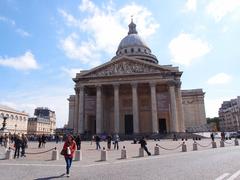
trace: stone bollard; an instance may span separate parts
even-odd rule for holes
[[[101,161],[107,161],[108,159],[108,154],[106,150],[105,151],[105,147],[104,146],[102,151],[101,149]]]
[[[52,151],[52,160],[59,160],[59,154],[57,149],[55,148],[56,149]]]
[[[215,141],[212,141],[212,148],[217,148],[217,145]]]
[[[6,151],[5,159],[6,158],[8,160],[12,159],[12,152],[10,148]]]
[[[239,142],[237,138],[235,138],[234,143],[235,141],[235,146],[239,146]]]
[[[187,152],[187,147],[184,141],[182,144],[182,152]]]
[[[197,144],[194,140],[193,147],[193,151],[197,151],[198,149]]]
[[[160,155],[160,148],[157,143],[156,146],[154,148],[154,155]]]
[[[144,157],[144,149],[143,148],[139,148],[139,157]]]
[[[223,140],[221,140],[220,143],[220,147],[224,147],[225,145]]]
[[[127,152],[125,148],[125,146],[123,146],[123,149],[121,151],[121,159],[127,159]]]
[[[81,150],[76,150],[75,155],[75,161],[81,161],[82,159],[82,154]]]

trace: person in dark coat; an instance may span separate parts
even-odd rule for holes
[[[107,146],[110,151],[111,148],[112,136],[109,134],[107,137]]]
[[[99,149],[101,149],[100,144],[101,137],[100,139],[99,135],[96,135],[95,137],[96,147],[97,151]]]
[[[148,150],[147,146],[145,145],[147,145],[146,141],[144,137],[142,137],[139,142],[141,146],[141,148],[143,148],[150,157],[151,154]]]
[[[20,136],[21,135],[16,135],[15,141],[14,144],[15,147],[14,160],[16,157],[19,158],[21,145],[22,144],[22,140]]]
[[[213,133],[211,133],[211,135],[210,135],[212,140],[213,142],[215,138]]]
[[[42,140],[41,139],[42,143],[42,146],[45,148],[46,141],[47,137],[43,134],[41,138]]]
[[[38,141],[39,145],[38,143],[38,148],[41,148],[42,144],[42,139],[40,135],[38,137]]]
[[[22,138],[21,147],[22,151],[21,152],[21,157],[26,157],[25,152],[26,147],[27,149],[27,144],[28,142],[27,137],[23,134],[22,133]]]
[[[80,150],[81,148],[81,138],[80,133],[75,139],[76,144],[77,146],[77,150]]]

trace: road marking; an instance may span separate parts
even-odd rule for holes
[[[229,173],[225,173],[223,174],[214,180],[222,180],[226,177],[230,175]]]
[[[233,180],[237,178],[240,174],[240,170],[236,172],[231,176],[226,180]]]

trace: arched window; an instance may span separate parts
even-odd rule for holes
[[[127,49],[123,50],[126,52],[124,53],[127,53]]]
[[[19,117],[20,121],[22,121],[22,116]]]
[[[15,119],[18,120],[18,116],[16,114]]]
[[[132,54],[134,51],[134,49],[132,47],[131,50]]]
[[[11,114],[11,120],[15,119],[14,118],[13,114],[12,116]]]

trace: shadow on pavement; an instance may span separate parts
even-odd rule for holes
[[[37,178],[33,180],[50,180],[64,177],[65,174],[64,173],[58,176],[53,176],[49,177]]]

